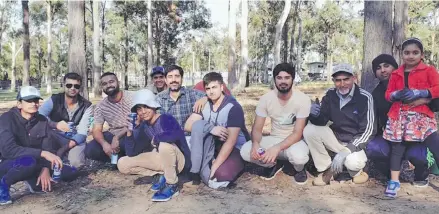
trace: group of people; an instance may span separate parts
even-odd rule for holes
[[[194,185],[202,183],[214,189],[225,187],[236,181],[244,169],[245,161],[265,167],[259,176],[266,180],[273,179],[285,166],[292,165],[294,170],[294,182],[300,185],[307,183],[308,175],[305,167],[311,157],[319,174],[313,181],[314,186],[324,186],[346,169],[355,184],[365,183],[370,176],[363,170],[368,160],[380,162],[388,166],[389,181],[384,195],[395,199],[400,188],[399,175],[403,158],[407,159],[415,166],[415,177],[414,186],[423,187],[428,185],[428,156],[432,154],[439,161],[439,140],[434,112],[438,109],[435,99],[439,98],[439,75],[433,67],[423,63],[424,51],[421,41],[415,37],[402,42],[402,55],[403,65],[399,66],[391,55],[381,54],[372,61],[373,71],[380,82],[371,94],[357,85],[355,72],[349,64],[339,64],[334,67],[332,76],[335,87],[328,90],[320,102],[314,102],[304,93],[293,87],[296,72],[293,65],[286,63],[279,64],[273,69],[274,89],[262,96],[257,104],[251,134],[246,128],[243,108],[226,88],[222,75],[215,72],[207,73],[201,82],[192,88],[182,86],[184,71],[180,66],[156,67],[151,71],[152,87],[134,92],[120,90],[118,76],[109,72],[102,74],[99,85],[107,96],[95,106],[78,94],[82,85],[80,76],[75,73],[67,73],[64,78],[64,92],[53,95],[40,106],[41,95],[38,90],[30,86],[22,87],[17,96],[17,106],[0,116],[0,205],[11,203],[9,189],[15,182],[24,181],[32,193],[51,191],[51,176],[57,168],[61,170],[61,180],[73,180],[86,158],[106,162],[114,162],[121,173],[142,175],[151,178],[152,201],[167,201],[179,194],[179,179],[185,174]],[[271,130],[268,136],[262,133],[266,118],[271,118]],[[93,141],[85,143],[91,124]],[[108,129],[104,129],[104,124],[108,124]]]

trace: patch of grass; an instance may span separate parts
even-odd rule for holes
[[[8,90],[0,90],[0,101],[12,101],[16,100],[17,95],[18,91],[16,92],[11,92]],[[47,94],[45,90],[46,89],[39,89],[42,97],[44,98],[49,96],[52,94]],[[54,95],[54,93],[59,93],[63,90],[59,88],[55,88],[52,90]]]

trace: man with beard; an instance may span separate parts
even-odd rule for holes
[[[131,111],[133,96],[133,92],[121,91],[119,87],[119,82],[116,75],[110,72],[107,72],[101,75],[101,87],[104,93],[108,96],[101,101],[96,105],[94,113],[93,136],[94,140],[87,144],[85,150],[85,154],[87,158],[100,161],[109,162],[111,154],[118,154],[119,158],[125,155],[125,146],[120,143],[126,135],[129,122],[127,119]],[[109,130],[103,133],[103,128],[104,122],[108,122]]]
[[[270,180],[274,178],[276,174],[282,170],[283,166],[282,162],[276,160],[286,160],[291,163],[296,171],[294,177],[296,184],[305,184],[307,181],[307,174],[304,168],[309,159],[309,150],[307,145],[302,139],[303,130],[310,112],[311,101],[307,95],[300,91],[292,88],[293,82],[295,78],[295,68],[291,65],[287,63],[280,63],[273,70],[274,81],[276,89],[269,92],[261,97],[256,108],[256,114],[251,134],[251,140],[243,145],[240,152],[244,160],[250,162],[266,167],[261,177],[263,180]],[[262,132],[266,117],[270,117],[272,126],[270,136],[262,136]]]
[[[197,90],[182,87],[182,83],[184,72],[180,66],[176,65],[171,65],[166,68],[165,74],[166,82],[168,89],[159,93],[156,97],[157,102],[163,107],[157,110],[161,114],[169,114],[173,116],[178,122],[181,127],[184,127],[186,121],[193,112],[200,112],[202,108],[207,101],[207,99],[204,93]],[[186,138],[188,143],[190,140],[190,133],[185,132]],[[196,102],[202,104],[200,105],[196,105]],[[197,101],[202,99],[201,103]]]
[[[319,175],[312,183],[317,186],[323,186],[329,184],[333,174],[337,174],[342,172],[345,165],[354,183],[359,184],[365,183],[368,179],[368,175],[362,170],[366,164],[367,158],[364,150],[369,141],[375,136],[376,130],[373,99],[371,94],[366,91],[355,84],[355,78],[353,70],[351,66],[347,64],[340,64],[334,67],[332,76],[335,87],[328,90],[326,94],[322,99],[321,106],[318,103],[312,104],[310,115],[310,122],[305,128],[303,134],[305,140],[309,147],[314,163]],[[327,149],[337,154],[332,161]],[[329,121],[333,122],[330,126],[326,126]]]
[[[153,83],[152,85],[149,85],[148,89],[150,90],[156,95],[161,92],[167,89],[167,86],[165,82],[164,69],[162,66],[157,66],[153,68],[152,71],[150,75],[152,79]]]
[[[61,148],[58,152],[58,156],[62,157],[66,151],[68,154],[68,160],[72,166],[79,167],[85,163],[85,158],[84,154],[85,144],[88,132],[89,119],[92,112],[91,103],[80,95],[79,94],[82,79],[80,75],[76,73],[67,73],[64,77],[64,92],[62,93],[52,95],[51,98],[44,102],[44,103],[39,110],[39,113],[48,118],[50,127],[55,130],[57,138],[61,144]],[[68,122],[73,122],[74,127],[69,127]]]
[[[240,104],[232,97],[224,94],[224,83],[223,78],[220,73],[212,72],[205,75],[203,79],[203,88],[205,88],[209,102],[204,107],[201,113],[193,113],[188,119],[184,127],[185,131],[191,132],[191,157],[192,165],[191,172],[193,184],[199,184],[201,178],[205,184],[214,189],[228,186],[230,182],[235,181],[240,173],[244,168],[244,163],[240,155],[240,149],[245,142],[250,139],[248,132],[245,126],[244,112]]]

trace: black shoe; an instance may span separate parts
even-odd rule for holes
[[[36,179],[32,179],[30,180],[24,181],[25,184],[29,190],[32,194],[40,194],[45,193],[42,190],[42,189],[41,185],[36,186]]]
[[[427,178],[428,179],[417,181],[415,181],[411,184],[414,186],[420,188],[428,187],[429,183],[429,179]]]
[[[281,172],[284,166],[283,164],[278,163],[273,167],[264,169],[263,173],[259,176],[264,180],[271,180],[280,172]]]
[[[201,183],[201,178],[199,173],[194,173],[191,172],[189,173],[190,177],[191,181],[192,179],[192,185],[200,185]]]
[[[307,183],[307,173],[305,169],[301,170],[303,171],[297,172],[294,176],[294,177],[296,184],[301,185],[303,185]]]
[[[153,176],[142,176],[144,177],[140,177],[134,180],[133,183],[135,185],[140,185],[151,184],[153,180]]]

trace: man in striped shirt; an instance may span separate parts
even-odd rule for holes
[[[366,164],[367,159],[365,149],[369,141],[373,139],[376,133],[376,126],[374,118],[374,107],[372,95],[355,84],[355,78],[353,70],[351,66],[347,64],[340,64],[334,67],[332,76],[335,84],[335,88],[331,88],[322,99],[321,106],[318,103],[312,104],[309,118],[310,122],[305,128],[303,134],[305,140],[308,146],[319,175],[312,183],[317,186],[328,185],[333,175],[342,172],[344,166],[346,167],[355,184],[365,183],[368,179],[368,175],[362,171]],[[332,161],[327,150],[337,153]],[[329,121],[333,122],[330,126],[326,126]]]
[[[100,161],[109,162],[110,160],[110,156],[114,153],[120,155],[118,157],[125,156],[125,147],[121,144],[127,132],[128,123],[128,114],[129,116],[133,100],[133,93],[128,91],[120,91],[119,82],[117,77],[114,73],[106,72],[101,77],[101,87],[104,93],[108,96],[96,105],[94,113],[93,136],[94,140],[87,144],[85,150],[85,154],[87,158]],[[104,122],[108,122],[109,130],[104,132],[103,131]]]

